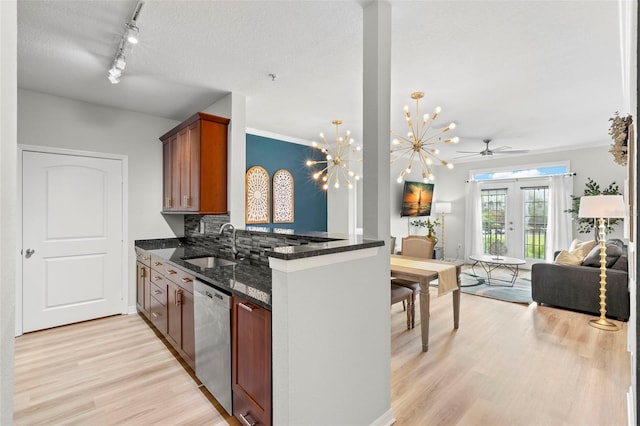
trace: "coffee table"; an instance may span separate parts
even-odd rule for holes
[[[472,264],[472,268],[474,275],[478,276],[475,270],[475,266],[478,265],[482,266],[487,275],[487,285],[502,286],[506,286],[513,287],[518,275],[519,266],[526,264],[526,260],[512,257],[488,255],[473,255],[468,258],[476,263]],[[494,281],[498,281],[510,283],[506,285],[498,284],[492,284],[492,280],[491,273],[498,268],[503,268],[508,270],[511,274],[511,279],[509,280],[498,279],[494,278]]]

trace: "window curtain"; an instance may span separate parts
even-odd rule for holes
[[[469,181],[466,186],[465,209],[465,260],[468,260],[470,255],[483,253],[482,238],[482,220],[481,197],[481,192],[479,182],[475,181]]]
[[[552,262],[555,252],[563,249],[567,249],[572,239],[572,221],[571,214],[564,211],[571,208],[571,196],[573,188],[573,177],[565,175],[549,176],[549,192],[548,215],[545,247],[546,261]]]

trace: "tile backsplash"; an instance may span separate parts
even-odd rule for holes
[[[275,247],[303,245],[313,242],[326,242],[332,239],[312,236],[302,236],[270,232],[268,228],[264,231],[244,230],[240,229],[236,231],[236,243],[240,256],[250,259],[258,263],[268,265],[268,258],[265,253]],[[225,223],[230,221],[229,215],[185,215],[184,226],[184,234],[189,243],[206,248],[218,248],[222,246],[221,251],[231,255],[231,230],[226,230],[221,236],[219,233],[220,227]]]

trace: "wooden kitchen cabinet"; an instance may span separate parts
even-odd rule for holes
[[[271,312],[237,296],[233,296],[232,315],[232,361],[233,414],[245,424],[266,425],[271,425],[271,366]]]
[[[163,144],[163,212],[171,213],[227,214],[227,140],[229,119],[203,113],[197,113],[159,138]]]
[[[193,276],[186,272],[153,256],[151,266],[152,270],[151,277],[151,316],[150,320],[182,357],[187,364],[195,371],[195,336],[194,315]]]
[[[150,316],[151,291],[150,286],[151,286],[150,275],[151,275],[150,262],[151,256],[141,251],[142,252],[137,252],[136,271],[136,281],[137,295],[136,304],[138,310],[148,317]]]

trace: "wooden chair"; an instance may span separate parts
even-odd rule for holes
[[[402,238],[402,249],[401,254],[405,256],[428,259],[433,259],[434,242],[433,240],[424,236],[409,236]],[[391,284],[395,285],[405,287],[412,291],[412,303],[415,309],[416,298],[420,290],[420,286],[419,283],[411,281],[399,279],[394,279]],[[413,321],[411,327],[415,326]]]
[[[415,257],[427,259],[433,259],[434,244],[435,245],[433,240],[424,236],[409,236],[402,238],[402,249],[401,254],[405,256]]]
[[[391,288],[391,295],[390,299],[391,305],[396,304],[394,303],[402,302],[407,304],[406,315],[407,313],[407,329],[413,328],[415,320],[415,306],[412,300],[413,293],[411,289],[403,286],[393,284],[392,281]]]

